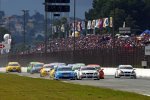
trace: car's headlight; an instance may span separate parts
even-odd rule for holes
[[[95,75],[99,74],[97,73],[97,72],[93,74]]]
[[[120,70],[120,73],[124,73],[124,72]]]
[[[86,73],[82,73],[82,75],[86,75]]]
[[[58,73],[57,71],[56,75],[60,75],[62,73]]]
[[[18,66],[17,69],[18,69],[22,68]]]

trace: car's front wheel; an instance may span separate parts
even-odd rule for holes
[[[115,74],[115,78],[120,78],[117,74],[116,72]]]
[[[21,73],[21,70],[19,70],[18,73]]]
[[[40,77],[44,77],[43,76],[40,72]]]
[[[100,80],[100,78],[95,79],[98,80]]]
[[[135,76],[132,78],[136,79],[138,77]]]

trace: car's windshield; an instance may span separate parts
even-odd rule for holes
[[[85,66],[85,64],[76,64],[76,66]]]
[[[42,64],[35,64],[34,67],[42,67],[44,65]]]
[[[120,69],[134,69],[131,67],[120,67]]]
[[[52,68],[53,70],[54,66],[50,65],[51,66],[44,66],[44,68]]]
[[[70,68],[59,68],[56,70],[61,71],[72,71],[72,69]]]
[[[100,66],[88,66],[90,67],[94,67],[99,70],[100,68]]]
[[[77,70],[81,68],[79,67],[74,67],[73,70]]]
[[[83,67],[85,68],[81,68],[81,70],[97,70],[93,67]]]
[[[19,64],[10,64],[7,66],[19,66]]]

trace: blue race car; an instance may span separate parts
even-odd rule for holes
[[[54,79],[75,79],[76,75],[74,71],[73,71],[71,67],[65,66],[59,66],[61,67],[57,67],[55,70]]]

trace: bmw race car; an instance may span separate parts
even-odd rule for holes
[[[135,69],[132,69],[134,68],[130,65],[119,65],[117,69],[116,70],[115,74],[115,78],[126,77],[135,78],[136,80],[136,74]]]
[[[101,69],[101,66],[97,64],[89,64],[86,66],[90,67],[94,67],[98,70],[100,79],[104,79],[104,71],[103,70],[105,69]]]
[[[94,67],[92,67],[84,66],[80,68],[77,73],[77,79],[81,79],[79,80],[86,79],[95,79],[99,80],[100,78],[99,79],[99,74],[98,70]]]

